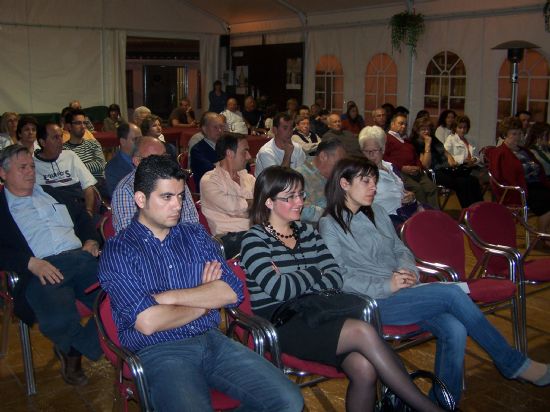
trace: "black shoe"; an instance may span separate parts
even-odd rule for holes
[[[56,346],[54,346],[54,353],[56,357],[60,360],[61,366],[61,374],[63,379],[67,384],[75,386],[82,386],[88,384],[88,379],[84,373],[81,366],[81,355],[75,356],[68,356]]]

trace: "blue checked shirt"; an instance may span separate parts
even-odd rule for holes
[[[220,321],[219,310],[213,310],[189,323],[179,327],[154,333],[148,336],[141,333],[134,327],[138,314],[150,307],[158,304],[152,295],[169,290],[193,288],[201,285],[203,268],[206,262],[216,260],[221,261],[223,273],[221,279],[229,285],[237,295],[239,304],[243,298],[242,284],[225,261],[220,255],[216,246],[200,224],[179,224],[171,229],[167,237],[162,242],[146,227],[138,222],[137,218],[132,220],[129,226],[107,242],[100,259],[99,278],[101,286],[110,295],[114,321],[117,325],[120,342],[123,346],[133,351],[138,351],[142,348],[164,342],[179,340],[202,334],[211,329],[217,327]]]
[[[129,225],[137,211],[137,207],[134,200],[134,189],[135,169],[123,178],[118,184],[113,193],[111,204],[113,216],[113,225],[117,233]],[[184,199],[180,218],[180,222],[191,223],[199,223],[198,214],[192,198],[191,193],[186,184]]]

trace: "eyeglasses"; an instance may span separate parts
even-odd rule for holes
[[[297,201],[298,199],[305,200],[307,197],[307,193],[303,191],[302,191],[295,194],[287,196],[288,197],[275,197],[271,199],[275,200],[279,200],[288,203],[292,200],[293,201]]]
[[[74,125],[83,125],[86,123],[83,121],[72,121],[71,124]]]
[[[370,155],[374,155],[378,153],[381,153],[382,151],[382,149],[378,149],[374,150],[362,150],[363,153],[370,156]]]

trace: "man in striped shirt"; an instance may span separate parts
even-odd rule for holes
[[[148,383],[154,409],[165,411],[191,410],[196,411],[211,410],[209,388],[214,388],[240,401],[242,409],[258,411],[301,411],[303,402],[299,389],[271,364],[242,345],[224,336],[217,328],[220,320],[218,308],[237,305],[243,298],[242,284],[219,254],[216,247],[200,224],[178,224],[184,196],[184,173],[176,162],[165,156],[152,155],[142,160],[135,173],[134,196],[139,212],[127,228],[108,241],[101,258],[99,276],[102,287],[108,292],[121,344],[140,356]]]
[[[105,182],[104,173],[106,162],[101,145],[96,139],[84,139],[84,134],[86,129],[85,122],[85,113],[81,110],[72,110],[67,113],[65,117],[65,122],[70,133],[70,139],[63,144],[63,149],[74,151],[82,161],[98,182],[97,186],[100,191],[105,187]]]

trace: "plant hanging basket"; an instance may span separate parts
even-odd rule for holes
[[[416,55],[416,47],[419,39],[425,30],[424,16],[421,14],[411,13],[407,11],[393,15],[390,21],[392,49],[401,52],[401,48],[402,44],[410,47],[414,55]]]

